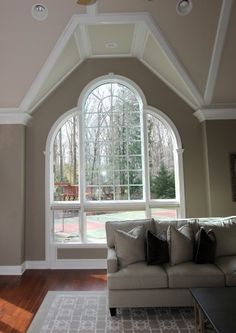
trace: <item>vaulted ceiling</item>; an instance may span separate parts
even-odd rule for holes
[[[0,113],[30,113],[85,59],[93,57],[136,57],[142,62],[190,105],[194,110],[203,109],[230,109],[235,110],[236,102],[236,68],[235,64],[236,54],[236,1],[230,0],[192,0],[193,10],[186,16],[179,16],[176,11],[177,0],[98,0],[96,4],[91,6],[76,5],[76,0],[44,0],[40,2],[48,8],[48,18],[43,21],[36,21],[31,14],[31,8],[36,2],[32,0],[1,0],[0,21],[0,43],[1,47],[0,68]]]

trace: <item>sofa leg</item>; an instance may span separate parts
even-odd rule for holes
[[[116,316],[116,308],[110,308],[110,315],[112,316]]]

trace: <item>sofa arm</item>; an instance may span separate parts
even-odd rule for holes
[[[118,260],[115,249],[113,248],[109,248],[108,246],[107,257],[107,272],[110,273],[114,273],[118,271]]]

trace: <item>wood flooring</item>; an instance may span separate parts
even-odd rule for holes
[[[106,270],[28,270],[21,276],[0,276],[0,332],[9,333],[22,333],[26,332],[29,325],[42,302],[47,292],[51,290],[57,291],[64,290],[62,291],[97,290],[105,290],[107,285],[106,276]]]

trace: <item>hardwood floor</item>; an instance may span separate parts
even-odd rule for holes
[[[29,325],[42,302],[48,290],[65,290],[69,291],[78,290],[105,290],[107,282],[106,279],[106,270],[28,270],[21,276],[0,276],[0,332],[9,333],[22,333],[26,332]]]

